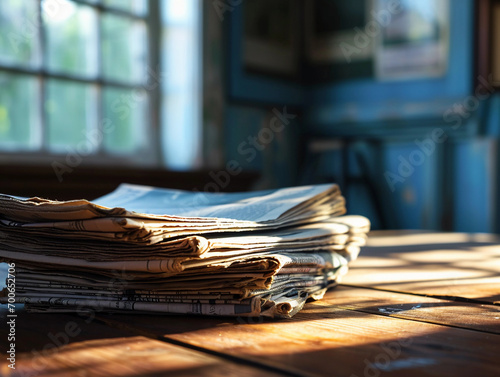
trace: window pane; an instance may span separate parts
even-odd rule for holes
[[[102,20],[102,51],[103,75],[108,79],[131,83],[140,83],[145,80],[146,70],[146,54],[147,50],[146,45],[146,31],[144,22],[140,21],[134,21],[127,18],[113,15],[103,15]]]
[[[39,32],[40,30],[38,18],[38,2],[35,0],[2,0],[0,3],[0,62],[12,65],[20,64],[26,66],[34,66],[38,65],[40,61],[39,46]]]
[[[201,130],[200,111],[201,105],[200,66],[201,56],[200,9],[201,3],[197,0],[162,0],[162,7],[163,11],[162,18],[163,22],[162,47],[162,73],[167,79],[162,81],[163,102],[162,111],[162,135],[163,155],[168,167],[181,170],[193,168],[200,163],[201,149]]]
[[[144,15],[147,10],[147,0],[103,0],[103,5],[122,10],[139,15]]]
[[[104,131],[104,146],[107,151],[113,153],[128,153],[137,151],[146,148],[148,137],[147,132],[148,128],[147,109],[147,92],[140,90],[105,89],[103,93],[104,109],[104,115],[105,119],[110,121],[109,127],[103,127]]]
[[[33,149],[39,147],[41,139],[38,109],[39,93],[39,86],[36,79],[28,76],[0,73],[0,109],[0,147],[8,149]]]
[[[96,11],[92,7],[76,4],[67,0],[44,0],[42,4],[43,10],[43,19],[46,26],[47,46],[47,68],[52,71],[82,75],[89,77],[97,75],[98,60],[97,35],[97,16]]]
[[[58,80],[49,80],[47,84],[47,98],[45,104],[45,109],[48,131],[48,145],[51,150],[58,151],[68,151],[68,148],[76,148],[80,155],[88,154],[99,148],[99,140],[95,137],[96,121],[96,94],[94,88],[90,85]]]

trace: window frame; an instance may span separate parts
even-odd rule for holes
[[[97,13],[97,74],[92,77],[85,77],[77,74],[54,72],[47,69],[46,59],[46,50],[47,36],[42,14],[42,0],[37,0],[37,20],[40,28],[37,36],[40,49],[41,61],[39,67],[35,68],[11,65],[0,62],[0,73],[36,78],[38,90],[38,101],[36,110],[41,134],[41,148],[34,150],[12,151],[0,150],[0,165],[20,165],[24,166],[57,163],[67,166],[72,169],[78,165],[100,167],[120,166],[147,167],[163,168],[159,135],[161,124],[161,86],[159,82],[146,89],[147,83],[134,84],[103,78],[101,46],[102,40],[102,32],[101,21],[104,14],[114,15],[145,22],[147,44],[146,65],[148,72],[148,80],[150,69],[160,76],[161,65],[160,52],[162,26],[160,8],[160,2],[156,0],[146,0],[148,8],[145,14],[136,14],[99,3],[94,3],[83,0],[69,0],[78,5],[83,5],[93,8]],[[145,156],[138,156],[133,153],[113,154],[104,152],[102,139],[95,153],[73,157],[70,152],[64,153],[59,153],[49,150],[46,140],[48,127],[44,106],[47,96],[46,85],[48,79],[53,79],[90,85],[95,89],[96,113],[95,121],[100,122],[104,119],[103,98],[103,89],[108,88],[147,91],[147,98],[146,111],[148,115],[146,121],[148,125],[148,149],[150,153]]]

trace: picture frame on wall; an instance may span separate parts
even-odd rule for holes
[[[378,80],[390,80],[441,77],[446,74],[448,65],[450,25],[449,17],[450,9],[449,0],[408,0],[400,2],[398,7],[390,13],[391,17],[378,34],[375,49],[375,75]],[[393,0],[374,0],[373,7],[373,13],[378,14],[389,9]]]
[[[305,6],[306,18],[306,43],[307,55],[310,61],[318,63],[331,62],[345,62],[349,63],[353,61],[368,60],[372,60],[374,45],[372,40],[368,39],[361,45],[357,46],[355,40],[358,30],[362,30],[366,24],[369,17],[370,4],[370,0],[355,0],[351,1],[339,0],[311,0],[306,2]]]
[[[243,21],[244,25],[243,42],[243,65],[246,70],[253,73],[296,79],[299,73],[299,38],[300,28],[298,28],[299,12],[299,2],[295,0],[253,0],[243,2]]]
[[[226,54],[226,93],[230,101],[244,103],[250,101],[254,103],[278,105],[298,106],[303,103],[303,91],[301,86],[300,47],[299,39],[301,31],[297,27],[301,0],[245,0],[231,10],[230,16],[224,20],[224,36],[230,53]],[[256,22],[260,25],[245,28],[245,23]]]
[[[317,110],[311,122],[316,124],[317,129],[324,133],[334,130],[336,134],[352,135],[354,131],[353,123],[364,124],[357,131],[361,134],[374,130],[386,129],[390,133],[393,127],[388,124],[399,124],[399,119],[405,119],[405,130],[420,127],[422,119],[449,126],[454,124],[452,120],[461,115],[453,112],[458,98],[464,98],[474,93],[473,80],[474,70],[472,63],[484,54],[474,53],[474,31],[483,33],[484,24],[474,24],[475,8],[480,2],[500,2],[500,0],[461,0],[457,1],[449,1],[447,28],[449,32],[447,54],[443,55],[444,69],[438,73],[424,70],[410,77],[399,77],[382,76],[339,78],[334,81],[326,73],[324,78],[318,77],[315,81],[311,80],[314,90],[308,93],[308,100]],[[461,127],[459,132],[470,132],[475,125],[471,122],[466,122],[468,127]],[[417,2],[421,0],[395,0],[396,3],[404,3]],[[332,102],[326,107],[322,101],[326,97]],[[402,70],[414,71],[407,66],[401,66]],[[312,72],[318,66],[314,65],[309,68]],[[454,130],[454,134],[458,134],[458,130]],[[343,66],[350,66],[344,62]],[[376,33],[372,33],[376,39]]]
[[[343,81],[355,79],[397,80],[406,80],[442,77],[446,75],[448,65],[450,22],[450,7],[449,0],[315,0],[305,1],[306,26],[306,53],[310,70],[316,72],[311,75],[313,82],[330,81]]]
[[[370,16],[370,12],[372,8],[372,0],[309,0],[304,2],[305,22],[305,46],[308,68],[308,79],[313,82],[334,81],[342,81],[363,78],[372,78],[374,74],[373,63],[375,43],[374,39],[361,36]]]

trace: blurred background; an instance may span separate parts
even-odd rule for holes
[[[497,91],[500,80],[500,1],[498,0],[54,0],[1,0],[0,5],[0,192],[25,196],[37,195],[55,199],[94,198],[111,191],[120,181],[211,192],[260,189],[328,182],[338,182],[347,200],[349,213],[365,215],[373,222],[373,229],[427,229],[475,232],[500,232],[499,170],[500,100]]]

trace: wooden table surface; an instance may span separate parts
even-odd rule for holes
[[[0,350],[3,356],[0,362],[0,375],[5,376],[330,376],[368,377],[389,376],[500,376],[500,240],[492,235],[476,235],[449,233],[387,231],[370,233],[369,242],[340,285],[326,294],[324,299],[310,303],[291,320],[178,316],[99,314],[89,317],[67,314],[46,314],[26,313],[20,304],[17,309],[16,328],[16,370],[9,369],[5,357],[7,350],[7,312],[4,305],[1,309]]]

